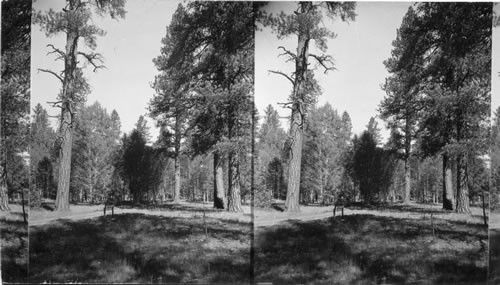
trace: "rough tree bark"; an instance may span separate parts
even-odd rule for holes
[[[76,76],[78,48],[78,36],[76,32],[70,29],[67,33],[65,52],[65,62],[63,86],[61,98],[61,115],[59,131],[59,137],[60,142],[59,151],[59,165],[58,182],[55,211],[64,211],[69,210],[69,190],[70,182],[71,160],[73,132],[73,120],[75,104],[72,99],[75,91],[74,85]],[[71,11],[75,9],[73,1],[69,1],[69,10]]]
[[[175,132],[174,159],[174,179],[175,177],[174,193],[173,202],[175,203],[179,203],[180,201],[181,178],[181,172],[179,154],[180,156],[180,148],[181,132],[180,127],[179,116],[176,117],[175,128]]]
[[[59,137],[61,141],[59,152],[59,163],[58,184],[55,207],[55,211],[64,211],[69,210],[69,190],[70,182],[71,160],[71,154],[73,132],[73,128],[72,124],[73,120],[72,115],[70,111],[70,107],[63,106],[61,117],[61,124],[59,132]],[[64,105],[69,105],[69,102],[65,102]]]
[[[214,207],[220,209],[227,209],[227,200],[224,189],[223,172],[223,165],[222,160],[219,153],[216,150],[213,154],[214,168]]]
[[[469,193],[468,188],[467,165],[467,156],[463,154],[457,158],[457,190],[456,213],[466,213],[470,214],[471,212],[469,208]]]
[[[6,179],[5,156],[5,146],[3,141],[2,132],[2,128],[1,123],[0,124],[0,211],[9,211],[10,209],[8,205],[8,192]],[[1,106],[2,102],[1,95],[0,96],[0,122],[1,122]]]
[[[451,162],[447,154],[443,154],[442,156],[443,164],[443,209],[448,210],[453,210],[455,204],[454,197],[452,182],[452,173]]]
[[[405,162],[404,168],[405,182],[404,203],[407,204],[410,202],[411,194],[411,173],[410,162],[411,142],[411,138],[409,122],[407,117],[405,127],[405,155],[404,164]]]
[[[239,167],[238,154],[231,152],[229,155],[229,166],[228,175],[230,179],[229,184],[228,206],[227,207],[229,212],[243,212],[241,205],[240,184],[240,178]]]
[[[302,154],[304,129],[303,129],[305,105],[303,97],[307,94],[303,94],[304,84],[306,79],[305,77],[308,65],[309,47],[309,36],[304,31],[299,33],[298,38],[297,57],[296,62],[295,75],[292,98],[292,110],[289,137],[290,143],[287,194],[285,205],[285,212],[299,212],[299,198]],[[307,7],[312,3],[301,3],[301,12],[306,13]]]

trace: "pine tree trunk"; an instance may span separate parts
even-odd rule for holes
[[[240,184],[239,162],[238,155],[233,152],[229,153],[229,171],[228,175],[230,179],[229,182],[228,209],[229,212],[243,212],[241,205]]]
[[[174,188],[174,194],[173,201],[174,203],[178,203],[180,202],[181,188],[181,180],[180,157],[180,150],[181,136],[180,121],[180,117],[176,115],[175,128],[175,136],[174,149],[175,153],[174,164],[174,177],[175,181]]]
[[[443,165],[443,209],[448,210],[453,210],[454,204],[455,204],[454,197],[452,181],[452,173],[451,162],[448,156],[449,155],[444,154],[442,155]]]
[[[411,172],[409,160],[409,157],[407,157],[404,162],[405,163],[404,168],[405,183],[404,202],[406,204],[410,203],[411,191]]]
[[[180,165],[179,157],[177,154],[174,159],[174,193],[173,202],[175,203],[179,203],[180,201],[180,182],[181,178]]]
[[[62,139],[59,152],[59,166],[57,196],[56,195],[55,211],[65,211],[69,210],[69,190],[70,182],[71,160],[72,136],[73,136],[72,117],[71,113],[67,107],[63,107],[61,118],[60,136]]]
[[[287,196],[285,204],[285,212],[300,212],[299,202],[301,170],[301,165],[303,141],[303,128],[305,111],[306,107],[303,99],[308,94],[304,94],[303,88],[306,79],[305,76],[308,65],[308,53],[309,39],[305,31],[298,34],[298,41],[297,54],[294,85],[292,97],[292,110],[289,137],[290,143],[290,152],[288,174]],[[301,3],[301,12],[305,14],[307,7],[310,3]]]
[[[8,205],[8,192],[6,178],[5,155],[5,146],[3,143],[2,131],[1,130],[2,127],[0,125],[0,211],[10,211],[10,209]],[[0,97],[0,109],[1,107],[1,95]]]
[[[227,209],[227,201],[224,189],[223,173],[222,160],[219,153],[216,150],[213,155],[214,165],[214,207],[218,209]]]
[[[467,167],[467,156],[462,153],[457,160],[457,190],[456,213],[466,213],[470,214],[471,212],[469,208],[469,199]]]
[[[58,182],[55,211],[65,211],[69,210],[69,189],[70,183],[71,161],[73,130],[73,114],[74,110],[73,93],[74,83],[76,75],[78,47],[78,35],[74,32],[67,33],[66,52],[63,87],[62,94],[61,118],[59,130],[59,138],[60,142],[59,151],[59,165]],[[74,9],[72,1],[70,1],[70,10]]]

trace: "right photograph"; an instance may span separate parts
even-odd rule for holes
[[[484,284],[489,280],[493,285],[500,280],[500,209],[497,190],[499,150],[497,110],[500,100],[492,98],[492,82],[500,85],[492,48],[496,28],[493,3],[313,2],[272,2],[256,5],[255,60],[255,104],[259,119],[255,130],[256,144],[254,210],[254,281],[281,284],[421,284]],[[490,193],[490,169],[493,189]],[[490,116],[493,130],[490,137]]]

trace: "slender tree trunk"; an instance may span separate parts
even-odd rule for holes
[[[179,203],[180,201],[180,181],[181,177],[179,156],[177,154],[174,159],[174,193],[173,202],[175,203]]]
[[[458,157],[457,162],[457,194],[456,209],[457,213],[471,213],[469,206],[469,193],[468,188],[467,165],[467,155],[463,154]]]
[[[241,205],[240,184],[239,161],[237,153],[231,152],[229,155],[229,166],[228,175],[230,179],[229,183],[228,212],[243,212]]]
[[[181,180],[180,157],[180,149],[181,137],[180,120],[180,116],[176,116],[175,127],[175,142],[174,149],[175,153],[174,162],[174,176],[175,180],[174,193],[173,202],[175,203],[179,203],[180,201],[181,191]]]
[[[285,204],[285,212],[300,212],[299,202],[299,198],[301,171],[301,167],[303,140],[303,125],[305,120],[304,116],[306,107],[303,99],[308,94],[304,94],[303,88],[306,79],[305,76],[308,65],[308,57],[309,37],[304,31],[298,34],[298,41],[295,77],[292,99],[292,110],[289,136],[290,152],[288,174],[287,196]],[[305,14],[307,7],[310,3],[302,3],[301,12]]]
[[[227,209],[227,199],[225,194],[223,176],[223,165],[222,160],[219,153],[216,150],[213,154],[214,168],[214,207],[220,209]]]
[[[5,157],[5,146],[3,142],[2,131],[2,124],[0,123],[0,207],[0,211],[10,211],[10,209],[8,205],[8,192],[6,178],[7,174],[5,165],[6,161]],[[1,95],[0,97],[0,108],[1,110]],[[1,122],[2,121],[2,117],[0,116],[0,122]],[[0,110],[0,115],[1,115],[1,111]]]
[[[452,173],[451,162],[447,154],[443,154],[442,156],[443,164],[443,209],[448,210],[453,210],[454,205],[455,205],[453,189],[452,180]]]
[[[407,157],[404,162],[404,168],[405,184],[404,201],[402,201],[406,204],[408,204],[410,201],[411,189],[411,172],[409,160],[409,157]]]

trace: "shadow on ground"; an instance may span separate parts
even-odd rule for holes
[[[1,251],[1,264],[2,280],[5,282],[25,282],[27,277],[28,257],[28,246],[27,242],[28,236],[28,231],[27,226],[23,221],[22,213],[11,212],[7,214],[8,218],[3,217],[0,221]]]
[[[489,253],[489,275],[488,279],[490,284],[500,284],[500,229],[490,229],[489,244],[490,248]]]
[[[197,282],[210,283],[223,282],[250,282],[250,224],[216,220],[207,218],[208,238],[206,237],[202,219],[171,218],[138,214],[124,214],[74,222],[67,221],[58,224],[30,228],[30,282],[50,281],[55,282],[107,282],[171,283]]]
[[[450,222],[442,220],[434,220],[436,237],[434,240],[430,219],[404,219],[366,215],[353,215],[316,221],[302,222],[289,222],[288,224],[261,228],[256,231],[255,252],[255,273],[257,282],[272,282],[276,284],[304,283],[327,284],[463,284],[485,283],[487,272],[487,232],[485,227],[463,223]]]

